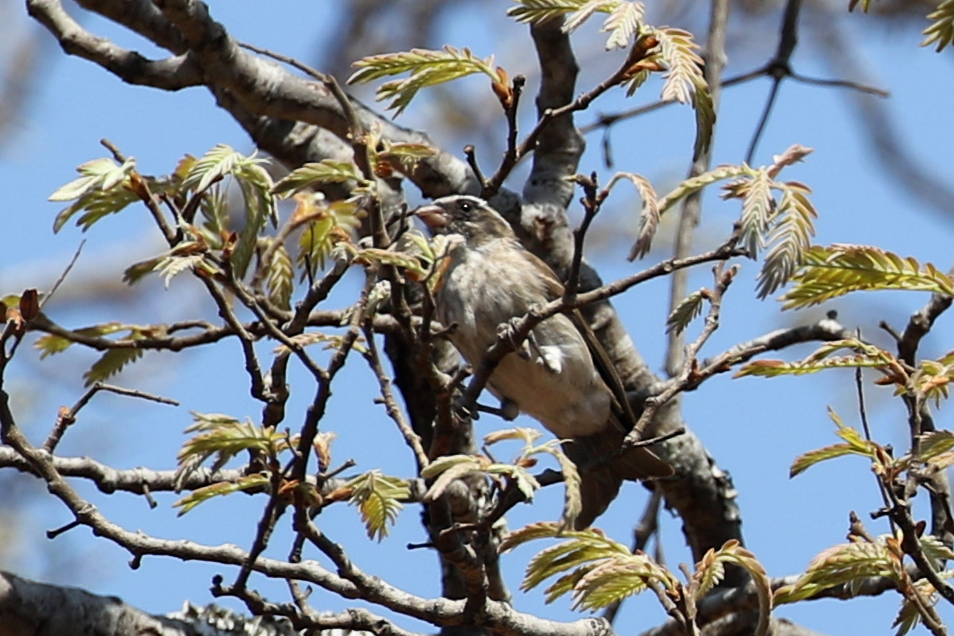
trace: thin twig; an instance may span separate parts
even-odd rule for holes
[[[396,398],[391,388],[391,380],[385,374],[370,325],[366,323],[364,327],[366,352],[365,357],[378,382],[384,403],[388,414],[398,427],[407,444],[414,453],[417,463],[418,473],[430,463],[427,454],[423,448],[420,436],[415,433],[411,425],[407,420],[403,411],[397,403]]]
[[[132,180],[132,191],[138,195],[140,199],[146,206],[170,247],[175,246],[179,239],[176,230],[169,225],[162,213],[158,200],[152,193],[147,182],[136,174]],[[128,159],[112,142],[105,138],[100,140],[101,144],[111,152],[119,163],[123,163]]]
[[[48,293],[42,299],[39,306],[40,312],[43,309],[59,288],[66,278],[76,263],[86,243],[86,239],[82,239],[72,257]]]
[[[52,454],[67,428],[75,422],[80,410],[87,405],[94,395],[100,391],[107,391],[121,395],[153,401],[178,407],[178,401],[138,390],[124,388],[96,381],[70,409],[62,409],[52,431],[43,445],[43,449]]]

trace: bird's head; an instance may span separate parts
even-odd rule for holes
[[[452,195],[436,199],[430,204],[419,207],[415,213],[428,227],[435,234],[459,234],[471,245],[479,244],[484,241],[496,238],[509,238],[514,236],[511,228],[501,215],[482,199],[468,195]]]

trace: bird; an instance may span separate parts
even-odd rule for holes
[[[523,412],[537,420],[563,443],[564,452],[580,469],[582,510],[574,522],[575,529],[588,528],[616,497],[623,481],[672,476],[673,468],[646,447],[633,447],[620,452],[627,428],[633,425],[620,381],[607,354],[577,310],[553,315],[534,326],[526,340],[500,360],[488,379],[487,389],[500,400],[503,413]],[[449,195],[417,208],[414,213],[434,235],[447,235],[448,254],[434,295],[435,315],[447,329],[451,343],[471,366],[476,368],[503,329],[532,309],[563,296],[564,286],[553,270],[521,243],[506,220],[483,199],[469,195]]]

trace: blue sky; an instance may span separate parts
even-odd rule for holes
[[[0,153],[0,227],[5,240],[0,256],[0,292],[48,287],[84,237],[88,241],[69,284],[94,278],[118,280],[124,267],[163,249],[143,210],[134,208],[104,220],[85,236],[70,225],[54,237],[50,228],[60,206],[45,200],[55,188],[73,178],[75,165],[106,154],[97,141],[104,136],[138,159],[142,173],[167,173],[184,153],[201,154],[219,142],[248,149],[248,137],[199,89],[170,94],[124,84],[99,68],[56,52],[48,57],[41,88],[14,139]],[[773,380],[716,378],[684,398],[684,417],[738,488],[747,544],[774,577],[799,572],[817,552],[844,539],[850,509],[864,517],[881,504],[874,481],[862,459],[847,458],[819,466],[792,481],[787,477],[790,460],[805,451],[836,442],[825,408],[831,404],[849,424],[858,425],[851,373],[837,372],[818,377]],[[785,175],[811,185],[818,214],[818,241],[872,244],[948,268],[954,207],[946,217],[911,199],[883,174],[842,91],[786,82],[754,163],[761,164],[796,142],[816,151]],[[175,397],[183,406],[174,408],[99,396],[60,448],[66,454],[88,454],[119,467],[172,467],[192,410],[256,417],[259,407],[250,399],[235,342],[179,356],[149,354],[115,383]],[[175,610],[184,598],[205,604],[212,574],[234,575],[224,568],[147,557],[138,571],[127,569],[128,554],[80,529],[47,543],[41,532],[69,521],[62,507],[41,497],[45,490],[32,483],[40,501],[28,509],[18,572],[26,576],[85,587],[157,613]],[[857,36],[873,84],[891,91],[889,110],[923,168],[953,188],[950,66],[949,56],[918,48],[917,28],[880,29],[863,15],[848,17],[847,30]],[[703,350],[706,356],[780,326],[813,320],[824,310],[837,309],[842,323],[886,344],[876,328],[882,318],[898,328],[927,298],[919,294],[893,293],[841,301],[811,312],[781,314],[777,302],[754,300],[755,265],[747,263],[723,305],[723,326]],[[334,449],[339,462],[353,456],[362,468],[381,466],[388,474],[409,475],[414,465],[392,423],[367,398],[372,376],[357,358],[344,371],[325,422],[340,435]],[[201,542],[251,544],[259,501],[240,496],[207,504],[178,520],[170,506],[175,497],[159,495],[157,511],[130,495],[105,497],[83,490],[115,522],[168,538],[189,537]],[[424,596],[438,593],[436,558],[403,548],[424,541],[416,509],[405,509],[392,536],[380,544],[366,542],[354,510],[337,505],[317,520],[331,537],[344,543],[357,565]],[[287,2],[266,11],[246,3],[212,2],[212,12],[240,39],[307,61],[334,30],[327,3]],[[616,169],[645,174],[663,191],[685,173],[692,141],[692,114],[687,108],[671,108],[617,126],[613,135]],[[79,375],[96,357],[79,350],[37,364],[26,347],[8,372],[24,422],[35,435],[43,435],[61,404],[72,404],[82,391]],[[508,4],[502,0],[447,16],[440,41],[420,44],[468,46],[514,73],[533,71],[523,27],[500,19]],[[132,305],[114,299],[91,307],[53,301],[48,310],[55,320],[72,327],[114,319],[143,323],[213,315],[210,302],[184,278]],[[825,601],[781,609],[780,614],[828,634],[887,633],[899,600],[887,596],[849,602]],[[736,163],[742,160],[770,83],[764,79],[724,91],[714,163]],[[665,282],[641,286],[615,302],[638,347],[654,369],[661,368],[665,344]],[[906,449],[903,407],[883,389],[868,388],[875,438]],[[599,525],[625,543],[645,501],[645,490],[631,483]],[[638,205],[636,197],[621,188],[597,224],[598,236],[632,236]],[[606,279],[623,276],[641,265],[625,262],[629,239],[600,241],[588,254]],[[709,196],[699,234],[700,247],[712,245],[727,233],[740,208]],[[638,632],[665,619],[664,613],[649,597],[628,603],[617,624],[622,633]],[[557,516],[561,494],[552,490],[510,515],[510,527]],[[775,20],[764,38],[729,63],[728,76],[751,69],[774,50]],[[516,594],[515,607],[560,619],[573,618],[565,599],[544,608],[541,590]],[[664,546],[669,565],[690,560],[676,520],[663,513]],[[829,77],[831,71],[810,56],[811,40],[805,35],[794,65],[801,74]],[[604,182],[614,173],[601,164],[599,135],[592,135],[580,171],[596,170]],[[514,591],[527,560],[542,544],[505,556],[508,579]],[[946,318],[924,344],[924,355],[939,355],[952,348]],[[426,127],[433,112],[426,96],[399,120],[406,125]],[[603,53],[591,30],[579,34],[581,62],[598,61]],[[307,377],[296,373],[291,384],[302,388],[289,411],[299,417],[312,392]],[[84,25],[129,47],[141,44],[96,19]],[[466,95],[486,92],[485,80],[472,78],[452,87]],[[344,608],[345,602],[318,591],[312,599],[315,607]],[[594,108],[605,113],[626,106],[616,92]],[[343,287],[330,304],[343,307],[355,294],[354,284]],[[435,140],[453,151],[469,141],[438,135]],[[694,273],[690,288],[711,284],[707,268]],[[649,84],[640,93],[642,101],[654,100],[660,85]],[[477,426],[483,434],[502,425],[484,417]],[[262,590],[282,596],[283,586],[259,581]],[[869,521],[869,531],[883,534],[887,526]],[[427,632],[429,628],[401,618],[400,624]],[[941,409],[938,425],[950,426],[946,410]],[[812,350],[805,347],[783,354],[792,358]],[[481,161],[490,166],[496,156],[488,149]]]

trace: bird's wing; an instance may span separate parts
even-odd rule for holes
[[[630,431],[635,425],[637,420],[630,406],[623,383],[610,357],[582,315],[577,309],[566,314],[583,337],[599,375],[610,391],[613,398],[612,405],[615,416],[614,423],[624,432]]]

